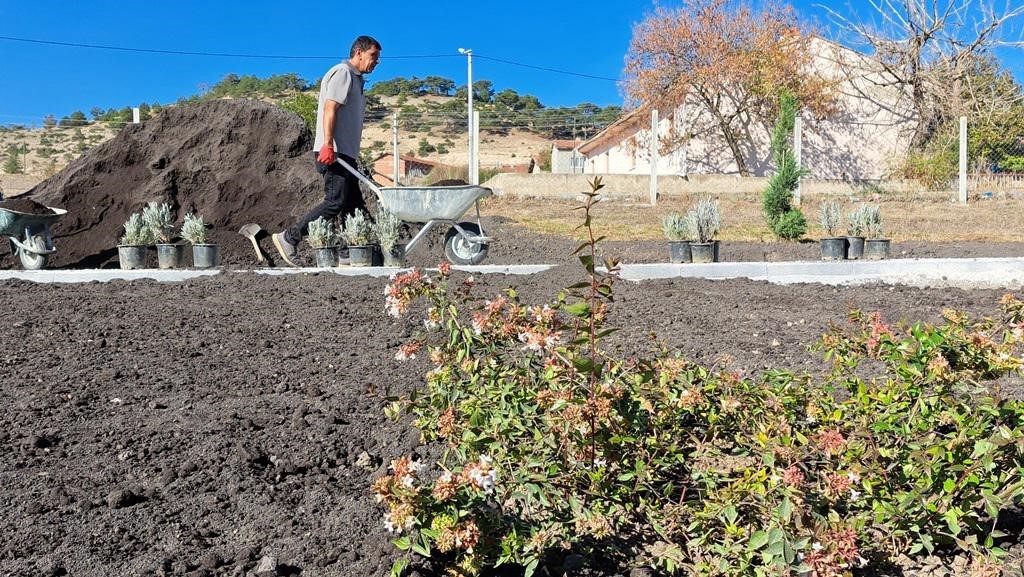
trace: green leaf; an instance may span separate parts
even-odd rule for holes
[[[946,493],[952,493],[956,486],[956,482],[952,479],[946,479],[943,484],[943,491]]]
[[[391,541],[395,546],[401,550],[408,550],[411,546],[411,542],[408,536],[404,536]]]
[[[533,559],[525,566],[524,571],[524,577],[531,577],[534,573],[539,563],[539,559]]]
[[[748,543],[748,550],[752,552],[756,551],[768,543],[768,533],[764,531],[755,531],[752,535]]]
[[[406,558],[401,558],[394,561],[390,573],[391,577],[401,577],[410,563]]]
[[[724,519],[730,524],[734,524],[738,516],[738,514],[734,506],[730,505],[723,510],[722,514]]]
[[[959,514],[953,510],[948,510],[944,516],[948,527],[952,535],[957,536],[961,531],[961,527],[959,523]]]
[[[778,509],[779,519],[784,523],[789,523],[792,515],[793,507],[791,502],[788,497],[785,497],[780,505]]]
[[[582,301],[579,302],[563,306],[563,310],[567,313],[574,316],[583,318],[588,316],[590,311],[589,303]]]

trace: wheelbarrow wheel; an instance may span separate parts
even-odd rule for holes
[[[19,257],[23,268],[27,270],[40,270],[46,267],[49,254],[41,254],[23,249],[19,249]],[[46,249],[46,243],[45,238],[41,235],[33,235],[24,244],[42,251]]]
[[[468,241],[453,226],[446,234],[444,247],[446,257],[451,263],[459,265],[477,265],[486,258],[488,251],[488,244]],[[466,222],[459,225],[468,235],[479,236],[481,231],[476,224]]]

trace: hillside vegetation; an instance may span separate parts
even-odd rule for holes
[[[363,159],[367,161],[393,150],[396,118],[399,153],[455,166],[468,164],[467,87],[445,78],[433,76],[425,78],[394,78],[372,83],[368,92],[367,118],[364,130]],[[490,80],[478,80],[473,83],[474,110],[480,114],[480,170],[491,171],[537,161],[543,166],[553,139],[588,139],[622,115],[621,107],[582,103],[573,107],[547,107],[536,97],[508,89],[497,91]],[[15,174],[19,182],[44,180],[58,171],[84,152],[112,137],[133,119],[131,105],[117,109],[90,108],[88,116],[82,109],[58,118],[51,114],[42,119],[42,127],[19,125],[0,126],[0,178],[9,183]],[[294,73],[264,77],[230,74],[212,86],[201,86],[198,94],[180,98],[173,106],[220,98],[253,98],[273,102],[300,115],[311,128],[314,122],[319,81],[311,84]],[[166,105],[144,102],[137,105],[143,121],[160,112]]]

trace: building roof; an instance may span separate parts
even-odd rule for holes
[[[576,149],[580,142],[579,140],[554,140],[552,142],[554,147],[559,150],[572,150]]]
[[[611,141],[616,142],[622,139],[624,135],[632,133],[640,126],[649,110],[649,106],[641,106],[620,118],[590,139],[579,145],[578,149],[581,154],[587,156],[596,149],[606,142]]]

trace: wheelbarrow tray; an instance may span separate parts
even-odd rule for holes
[[[32,214],[24,213],[4,208],[0,208],[0,235],[12,237],[21,237],[25,232],[26,228],[34,230],[37,230],[55,222],[68,212],[64,209],[48,207],[54,213],[50,214]]]
[[[416,223],[426,223],[433,220],[444,221],[453,221],[458,219],[479,200],[492,196],[491,189],[476,185],[458,186],[414,187],[388,187],[379,189],[379,199],[386,209],[399,217],[402,221]]]

